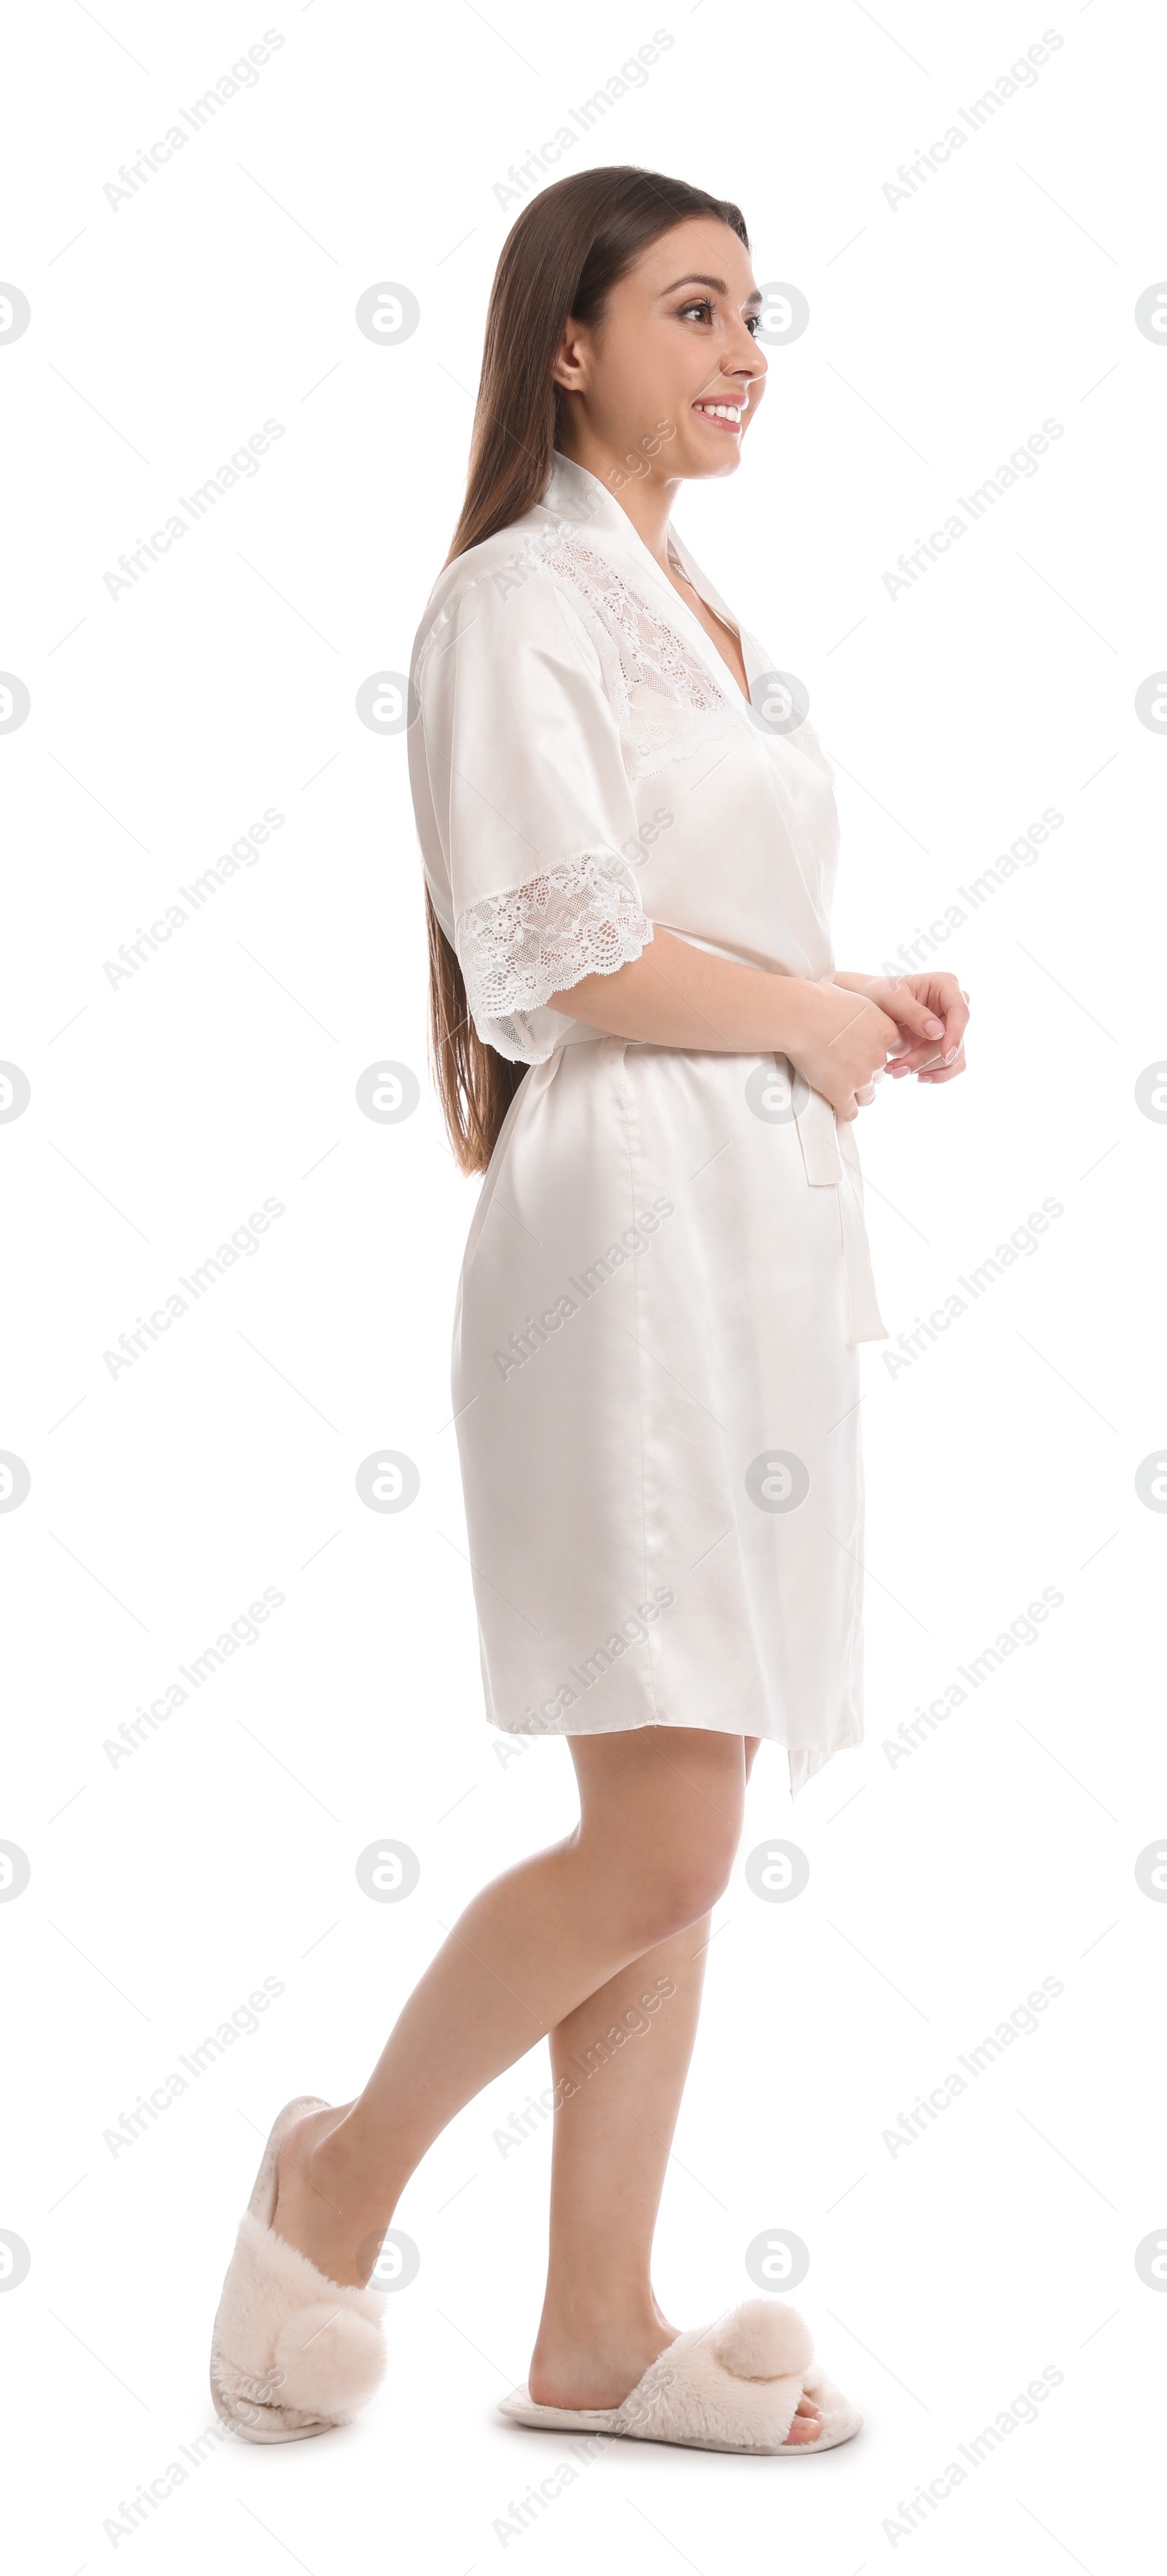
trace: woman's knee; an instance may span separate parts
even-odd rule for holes
[[[617,1739],[614,1756],[589,1754],[581,1769],[580,1851],[590,1851],[607,1878],[609,1895],[644,1946],[666,1938],[705,1916],[727,1889],[741,1830],[745,1779],[741,1739],[679,1729],[665,1749],[651,1740],[665,1731],[654,1729]]]
[[[628,1891],[629,1902],[654,1941],[664,1940],[704,1917],[723,1896],[729,1884],[738,1837],[736,1832],[719,1823],[698,1838],[683,1837],[646,1855]]]
[[[654,1937],[661,1939],[683,1930],[707,1916],[726,1893],[730,1880],[732,1855],[722,1866],[715,1866],[708,1858],[688,1866],[679,1865],[659,1891],[659,1928]]]

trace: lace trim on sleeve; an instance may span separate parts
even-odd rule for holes
[[[612,973],[638,956],[654,935],[622,862],[585,855],[557,863],[522,885],[475,904],[457,917],[454,942],[475,1024],[510,1022],[546,1005],[550,994],[567,989],[593,973]]]

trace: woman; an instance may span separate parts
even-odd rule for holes
[[[403,2184],[460,2107],[546,2034],[556,2082],[549,2274],[527,2387],[505,2403],[512,2420],[747,2450],[805,2452],[848,2438],[860,2420],[814,2368],[802,2319],[768,2298],[679,2335],[656,2304],[649,2269],[654,2223],[697,2021],[711,1908],[727,1886],[758,1741],[785,1746],[794,1790],[861,1732],[858,1341],[881,1337],[849,1130],[883,1073],[945,1082],[963,1069],[964,996],[950,975],[891,981],[833,971],[827,917],[838,835],[829,767],[792,691],[720,598],[669,524],[679,482],[734,473],[766,383],[746,229],[738,208],[655,174],[617,168],[550,186],[515,223],[495,278],[465,509],[414,648],[411,763],[430,914],[436,1075],[460,1167],[487,1174],[469,1235],[455,1334],[454,1389],[488,1713],[503,1731],[568,1737],[581,1820],[564,1842],[507,1872],[474,1899],[406,2005],[362,2094],[347,2106],[292,2102],[277,2120],[223,2294],[212,2373],[219,2411],[252,2439],[296,2439],[354,2415],[380,2375],[382,2296],[365,2286]]]

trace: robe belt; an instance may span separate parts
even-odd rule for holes
[[[849,1345],[888,1337],[878,1307],[863,1209],[862,1182],[857,1156],[845,1143],[850,1127],[839,1128],[834,1111],[824,1096],[810,1089],[799,1107],[797,1086],[795,1119],[808,1187],[833,1187],[837,1190],[844,1268],[849,1310]]]
[[[799,1105],[802,1083],[795,1086],[795,1122],[808,1186],[836,1188],[848,1310],[848,1346],[889,1337],[879,1312],[863,1210],[862,1179],[856,1153],[848,1148],[849,1127],[840,1130],[834,1112],[825,1097],[810,1089]],[[559,1041],[550,1057],[533,1068],[522,1088],[529,1102],[546,1092],[562,1062],[565,1045],[579,1041]],[[639,1042],[608,1037],[607,1045],[620,1049]],[[604,1033],[588,1031],[588,1036],[604,1043]]]

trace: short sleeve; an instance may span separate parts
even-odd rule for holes
[[[415,802],[432,895],[462,967],[471,1015],[479,1036],[509,1059],[535,1064],[549,1056],[568,1021],[546,1007],[548,997],[597,972],[611,973],[640,954],[653,935],[634,872],[638,825],[621,748],[618,718],[605,691],[598,656],[577,613],[545,568],[480,574],[430,626],[414,658],[416,713],[409,740]]]

